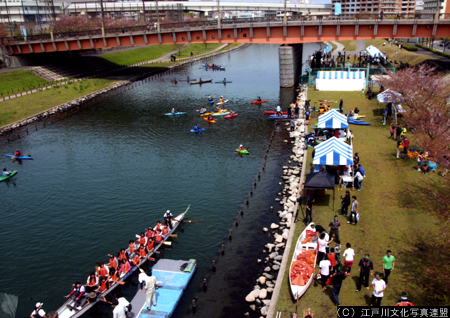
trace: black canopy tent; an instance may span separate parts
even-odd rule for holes
[[[320,190],[333,189],[333,209],[334,211],[335,193],[335,176],[327,172],[315,172],[317,173],[312,173],[306,176],[305,180],[304,189],[307,190]]]

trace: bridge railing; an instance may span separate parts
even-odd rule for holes
[[[374,22],[406,20],[422,21],[429,20],[434,21],[436,15],[429,13],[418,13],[414,14],[408,13],[385,13],[382,15],[374,13],[359,13],[355,14],[328,15],[318,14],[295,15],[286,17],[286,26],[293,22],[302,24],[303,23],[308,24],[315,23],[319,25],[327,21],[339,23],[352,21],[357,22]],[[268,26],[275,25],[279,25],[284,23],[284,17],[276,17],[244,18],[221,19],[221,23],[224,27],[231,26],[237,26],[241,24],[247,24],[262,23]],[[218,20],[204,20],[202,21],[176,22],[160,23],[160,29],[168,31],[172,30],[181,29],[217,27]],[[51,39],[50,33],[29,35],[26,37],[21,36],[9,37],[5,37],[1,39],[1,45],[11,45],[19,42],[36,41],[47,41]],[[54,39],[60,39],[89,36],[97,36],[102,35],[102,29],[91,29],[87,30],[66,32],[53,32]],[[106,35],[118,34],[127,32],[157,32],[152,26],[146,24],[134,26],[115,28],[109,28],[104,30]],[[439,21],[450,21],[450,13],[442,13],[438,15]]]

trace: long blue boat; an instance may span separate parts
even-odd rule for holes
[[[189,282],[194,274],[197,267],[196,259],[192,259],[188,261],[178,260],[160,259],[152,268],[152,276],[156,277],[158,286],[163,286],[156,290],[156,306],[151,305],[150,312],[147,308],[147,304],[145,303],[146,297],[144,290],[138,291],[131,302],[132,308],[130,317],[136,318],[165,317],[171,317],[177,306]]]

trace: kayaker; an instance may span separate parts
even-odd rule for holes
[[[80,298],[85,294],[85,288],[80,282],[76,282],[74,288],[69,295],[64,296],[68,299],[71,295],[72,297],[72,298],[75,302],[74,306],[72,307],[78,307],[80,302]]]
[[[202,83],[202,79],[200,77],[198,82],[201,83]]]
[[[244,148],[242,144],[241,144],[238,149],[239,151],[244,150]]]
[[[123,276],[130,271],[131,267],[130,263],[125,259],[123,259],[122,262],[120,269],[120,271],[119,272],[121,277]]]
[[[19,150],[20,149],[16,149],[16,152],[14,154],[15,157],[19,157],[23,155],[22,154]]]
[[[170,229],[172,229],[172,223],[171,225],[173,217],[173,216],[171,212],[169,211],[171,210],[167,210],[163,217],[164,217],[166,227],[167,226],[169,226]]]
[[[261,102],[259,101],[261,101],[261,97],[259,96],[258,95],[257,101]]]
[[[118,267],[118,262],[116,257],[114,255],[110,255],[109,268],[114,268],[116,271]]]
[[[7,171],[6,167],[5,169],[4,167],[2,174],[5,178],[6,177],[10,175],[11,173],[11,171]]]
[[[211,114],[209,117],[208,115],[208,120],[211,121],[213,120],[213,118]]]
[[[223,103],[224,101],[223,96],[220,96],[220,102]]]
[[[99,273],[100,279],[104,277],[108,278],[108,270],[103,262],[101,262],[100,265],[98,273]]]
[[[172,108],[171,113],[174,114],[176,113],[174,112],[176,112],[174,108]]]
[[[276,108],[277,114],[277,116],[281,116],[282,115],[281,110],[281,106],[279,105],[278,104]]]
[[[354,113],[356,114],[359,114],[359,111],[357,107],[354,109]]]
[[[210,96],[208,96],[208,100],[209,102],[213,101],[213,98]],[[204,106],[202,109],[203,111]]]
[[[163,230],[159,229],[158,228],[157,233],[155,236],[155,242],[158,244],[163,242],[164,241],[164,237],[162,233],[162,231]]]
[[[92,291],[94,289],[92,288],[98,287],[99,283],[98,277],[95,272],[91,272],[88,278],[87,279],[86,287],[90,287]]]
[[[46,314],[44,310],[42,309],[43,303],[39,302],[37,302],[35,306],[35,310],[31,313],[30,317],[33,318],[44,318]]]
[[[193,130],[195,131],[199,131],[200,130],[200,126],[199,128],[198,123],[196,123]]]
[[[226,78],[224,78],[223,82],[226,83]]]
[[[149,252],[149,253],[153,251],[155,243],[155,240],[154,242],[153,237],[150,237],[147,244],[147,252]]]

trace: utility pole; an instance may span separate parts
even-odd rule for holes
[[[10,16],[8,10],[7,1],[5,1],[6,11],[8,19],[8,26],[10,30],[10,35],[13,36],[13,32],[11,27]]]
[[[157,27],[157,31],[159,34],[160,30],[159,15],[159,9],[158,0],[156,0],[156,11]]]
[[[221,24],[220,13],[220,0],[217,0],[218,6],[218,28],[221,28]]]
[[[284,15],[283,24],[286,25],[287,23],[287,0],[284,0]]]
[[[143,0],[142,1],[143,5],[143,9],[144,23],[146,22],[145,6],[145,1]]]
[[[103,0],[100,0],[101,10],[101,24],[102,34],[103,38],[105,36],[104,23],[104,15],[103,4]]]
[[[436,24],[439,20],[440,8],[440,0],[437,0],[437,4],[435,16],[434,21]]]

